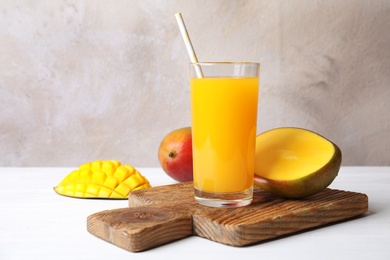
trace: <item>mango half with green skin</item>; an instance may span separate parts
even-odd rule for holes
[[[342,160],[342,153],[338,146],[319,134],[306,129],[290,127],[283,127],[270,130],[263,133],[256,137],[256,159],[254,184],[263,189],[281,197],[296,199],[304,198],[315,194],[325,189],[331,184],[338,174]]]

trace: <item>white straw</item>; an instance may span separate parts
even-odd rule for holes
[[[192,63],[198,63],[198,60],[195,52],[193,47],[188,33],[183,19],[181,13],[176,13],[175,16],[181,33],[186,47]],[[204,76],[201,67],[197,65],[195,65],[196,75],[197,73],[198,78],[203,78]]]

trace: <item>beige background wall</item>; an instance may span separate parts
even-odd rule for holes
[[[266,0],[230,1],[225,0],[179,1],[134,0],[124,1],[28,1],[0,0],[0,166],[76,166],[87,161],[98,159],[117,159],[135,166],[158,166],[157,152],[160,141],[169,131],[190,124],[188,73],[188,57],[173,14],[182,11],[200,61],[261,61],[261,89],[258,119],[258,133],[278,126],[296,126],[311,129],[329,138],[340,146],[344,157],[343,165],[390,165],[390,0],[270,1]]]

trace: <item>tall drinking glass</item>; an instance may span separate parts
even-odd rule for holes
[[[214,207],[238,207],[250,204],[252,200],[255,160],[255,148],[258,100],[260,63],[240,62],[236,63],[228,62],[201,62],[190,64],[191,109],[192,115],[192,136],[195,198],[199,204]]]

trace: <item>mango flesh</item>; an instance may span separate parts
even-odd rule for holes
[[[82,165],[77,169],[68,174],[54,189],[54,191],[61,195],[78,198],[93,198],[116,199],[128,199],[128,194],[132,191],[151,187],[149,181],[137,170],[128,164],[123,165],[117,160],[98,160],[86,163]]]
[[[256,154],[255,177],[254,182],[256,186],[282,197],[296,199],[307,197],[315,194],[327,188],[333,181],[336,177],[341,166],[342,156],[340,149],[335,144],[318,134],[302,128],[285,127],[270,130],[261,134],[256,137]]]

